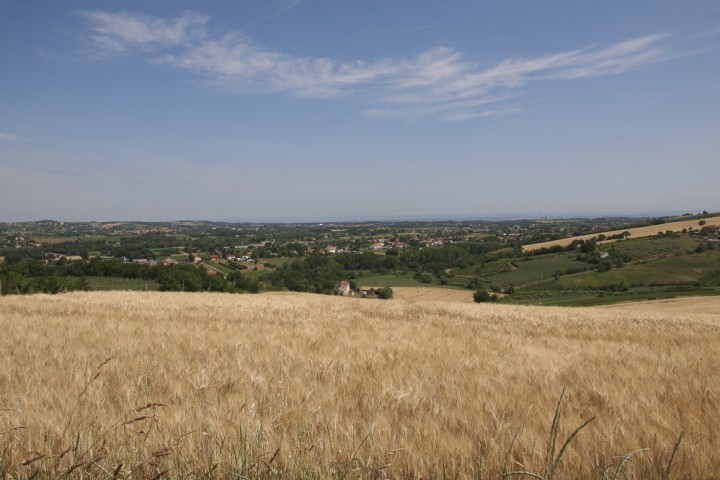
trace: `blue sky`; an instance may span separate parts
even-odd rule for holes
[[[192,1],[176,0],[108,1],[0,0],[0,220],[271,220],[468,215],[539,215],[720,210],[720,1],[633,0],[585,1],[496,0],[398,1],[282,0]]]

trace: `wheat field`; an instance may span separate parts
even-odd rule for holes
[[[720,469],[720,312],[585,308],[580,309],[430,302],[378,301],[298,294],[239,295],[174,293],[96,292],[49,295],[0,297],[0,478],[633,478],[718,478]],[[564,440],[589,420],[566,446]]]

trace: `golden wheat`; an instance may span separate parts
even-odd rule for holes
[[[494,478],[514,470],[544,474],[552,419],[560,394],[565,391],[557,446],[583,421],[596,417],[571,443],[557,467],[556,478],[611,478],[622,467],[620,478],[663,478],[678,438],[684,436],[671,465],[671,478],[711,478],[720,474],[720,313],[545,308],[493,305],[378,301],[295,294],[244,295],[116,292],[0,297],[0,469],[7,478],[162,478],[385,478]],[[639,449],[625,463],[621,457]]]

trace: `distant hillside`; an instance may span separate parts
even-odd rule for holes
[[[602,232],[602,234],[608,237],[621,234],[627,231],[631,234],[630,238],[638,238],[656,235],[661,232],[671,231],[676,232],[680,232],[685,229],[699,229],[703,227],[699,224],[702,220],[707,225],[720,225],[720,216],[716,216],[699,220],[697,219],[680,221],[627,229]],[[548,248],[556,246],[566,247],[576,240],[589,240],[598,236],[600,233],[594,233],[585,235],[556,240],[537,243],[523,246],[523,251],[528,252],[544,248]],[[600,243],[608,243],[616,240],[608,240]]]

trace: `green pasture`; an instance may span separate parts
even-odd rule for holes
[[[677,253],[687,253],[693,251],[697,245],[697,241],[686,235],[677,238],[653,237],[630,239],[598,247],[602,251],[609,251],[613,250],[618,252],[624,256],[628,256],[634,259],[643,259],[669,255]]]
[[[556,271],[564,272],[569,269],[576,268],[583,269],[588,267],[588,264],[575,260],[575,254],[562,253],[560,254],[552,254],[533,257],[528,257],[513,259],[512,269],[504,272],[491,275],[483,278],[484,281],[506,285],[513,284],[517,286],[539,282],[550,279]]]
[[[618,285],[622,283],[629,285],[670,284],[688,282],[695,282],[716,271],[720,270],[720,250],[714,250],[697,254],[671,256],[643,263],[632,264],[605,272],[587,272],[559,279],[560,286],[567,289],[599,287],[605,285]]]

